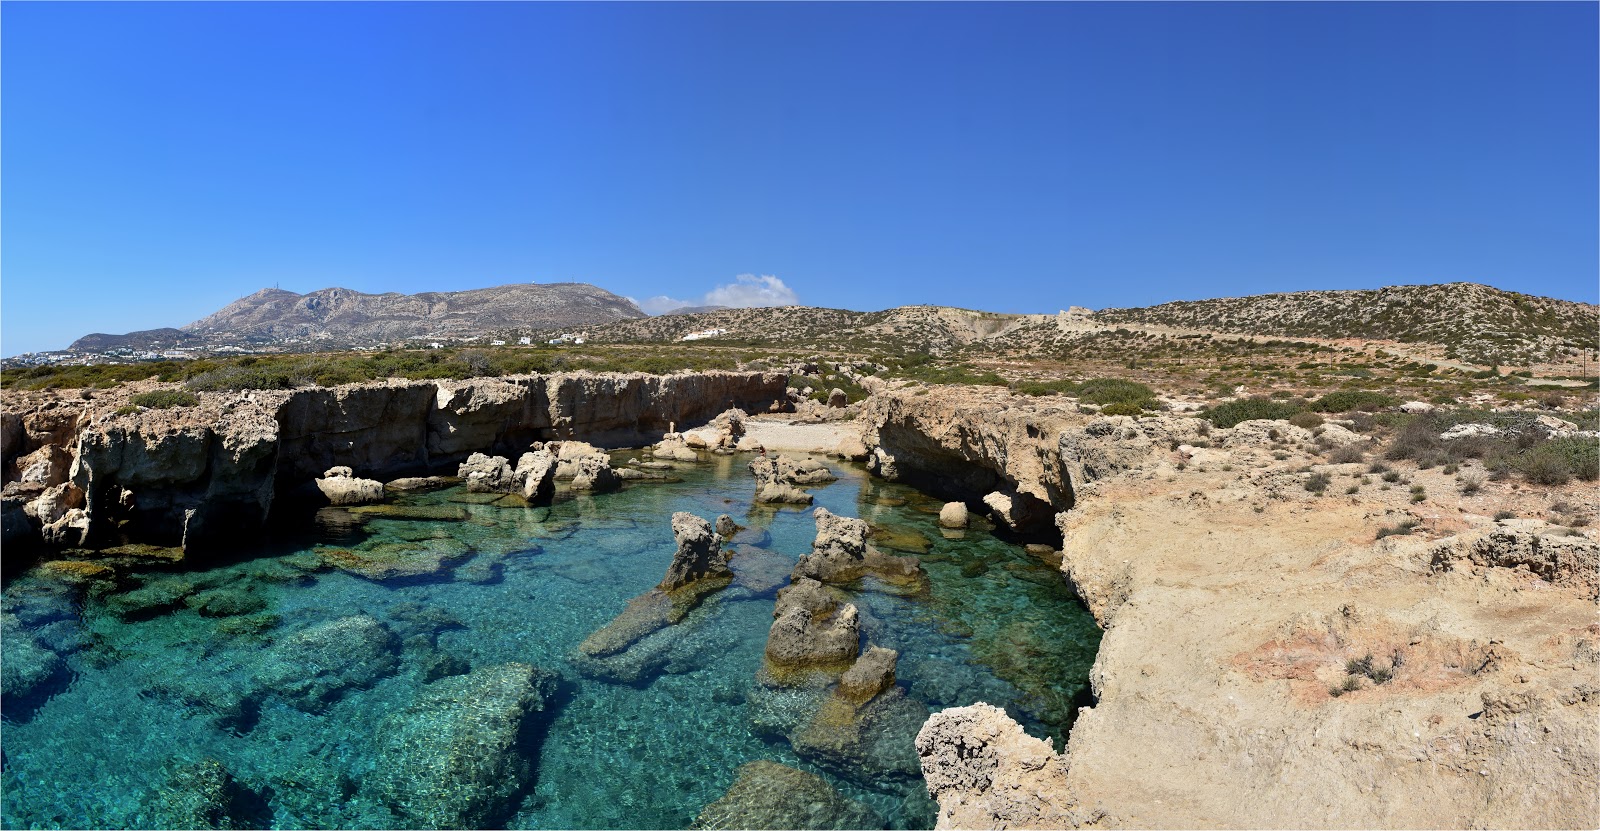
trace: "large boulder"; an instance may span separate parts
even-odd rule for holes
[[[942,527],[956,529],[965,528],[969,522],[968,510],[964,502],[949,502],[942,507],[939,514],[939,523]]]
[[[554,455],[542,449],[525,453],[520,457],[512,475],[511,484],[514,491],[530,502],[539,503],[548,503],[554,496],[554,478],[557,461]]]
[[[335,701],[351,688],[365,688],[396,669],[398,640],[388,628],[371,616],[355,615],[316,625],[287,637],[267,653],[257,678],[265,692],[278,695],[299,709],[316,712]]]
[[[813,498],[798,487],[822,484],[833,481],[837,478],[823,463],[814,459],[797,459],[780,454],[769,456],[763,455],[751,461],[749,468],[756,479],[756,501],[766,503],[797,504],[810,504]]]
[[[866,540],[870,530],[865,521],[836,515],[820,507],[814,511],[817,533],[811,552],[802,556],[796,565],[793,574],[796,579],[804,577],[827,583],[849,583],[869,573],[895,583],[914,583],[922,578],[922,571],[915,557],[897,557],[887,555],[868,545]]]
[[[690,447],[683,435],[678,433],[668,433],[652,449],[652,456],[657,459],[687,462],[695,462],[699,460],[699,455],[694,449]]]
[[[771,761],[759,760],[740,766],[735,782],[723,796],[703,809],[691,827],[698,829],[851,829],[883,827],[884,819],[865,804],[846,798],[819,776]]]
[[[473,453],[459,467],[457,476],[463,480],[469,492],[510,492],[513,475],[513,470],[509,462],[505,457],[491,456],[481,453]]]
[[[894,650],[871,645],[841,677],[836,694],[853,704],[863,704],[895,685],[898,653]]]
[[[607,457],[602,452],[576,460],[576,471],[570,486],[573,490],[600,493],[618,490],[622,484],[622,480],[611,467]]]
[[[362,505],[380,502],[384,499],[385,491],[383,483],[375,480],[356,478],[351,475],[348,466],[331,470],[328,476],[315,480],[316,487],[330,504],[337,506]]]
[[[847,394],[841,388],[834,388],[829,392],[827,404],[830,408],[843,408],[848,406],[849,402]]]
[[[527,664],[508,663],[438,680],[421,688],[411,705],[385,719],[376,730],[377,764],[362,780],[362,790],[393,811],[401,828],[501,828],[531,777],[532,763],[523,753],[526,731],[534,714],[542,711],[554,690],[555,676]]]

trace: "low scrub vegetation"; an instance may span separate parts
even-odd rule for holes
[[[1279,420],[1286,420],[1303,411],[1303,406],[1294,402],[1277,401],[1262,397],[1255,397],[1228,402],[1208,409],[1200,415],[1216,426],[1224,428],[1233,427],[1245,421],[1264,419]]]
[[[199,402],[196,396],[189,392],[173,389],[163,389],[137,394],[130,399],[132,405],[153,409],[164,409],[193,406]]]

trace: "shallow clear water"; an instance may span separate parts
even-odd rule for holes
[[[675,550],[668,519],[673,511],[732,515],[743,526],[741,555],[783,574],[815,536],[810,510],[751,508],[753,483],[740,456],[677,472],[682,482],[631,485],[621,493],[561,500],[545,510],[462,503],[472,497],[454,489],[400,499],[401,506],[439,506],[467,517],[460,521],[370,518],[362,525],[337,512],[293,542],[205,571],[120,569],[112,592],[35,571],[5,587],[5,657],[15,675],[39,666],[33,695],[5,700],[0,821],[7,827],[148,827],[173,821],[172,803],[185,797],[184,767],[213,758],[238,781],[235,811],[245,823],[278,827],[391,827],[398,822],[362,782],[387,773],[375,736],[435,678],[517,660],[560,674],[559,685],[525,753],[532,758],[532,783],[496,821],[513,828],[685,828],[732,784],[740,764],[765,758],[819,774],[845,796],[868,804],[891,827],[931,827],[935,813],[920,780],[799,755],[781,735],[754,730],[749,701],[772,613],[774,590],[726,589],[678,627],[666,672],[627,686],[584,677],[568,660],[578,643],[660,580]],[[909,597],[870,583],[853,592],[867,642],[899,650],[898,680],[910,699],[932,711],[982,700],[1005,707],[1037,735],[1064,736],[1100,637],[1054,567],[977,529],[947,535],[936,527],[937,501],[833,462],[841,480],[813,490],[818,504],[890,532],[875,544],[922,552],[930,589]],[[292,694],[283,684],[325,657],[319,652],[285,653],[283,644],[306,629],[356,615],[368,615],[393,634],[382,661],[363,660],[331,685]],[[378,579],[317,567],[316,553],[332,545],[399,559],[448,552],[438,572]],[[342,633],[318,649],[359,649],[361,640]],[[887,738],[909,751],[915,724]]]

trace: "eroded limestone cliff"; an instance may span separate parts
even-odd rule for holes
[[[580,373],[450,381],[389,381],[329,388],[201,394],[196,406],[133,411],[128,399],[149,384],[109,392],[8,394],[3,417],[6,543],[20,545],[39,540],[59,545],[138,542],[201,548],[261,528],[278,497],[313,481],[330,468],[347,467],[360,477],[383,478],[431,472],[450,472],[473,451],[517,455],[533,441],[580,438],[603,447],[654,442],[675,425],[700,423],[732,407],[764,412],[788,401],[783,374],[712,372],[664,376]]]

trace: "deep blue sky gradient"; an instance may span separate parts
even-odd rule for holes
[[[1597,293],[1597,6],[1592,3],[545,4],[4,3],[1,28],[0,353],[59,348],[84,333],[182,325],[264,286],[418,292],[532,281],[585,281],[640,299],[660,294],[691,300],[743,273],[777,275],[808,305],[869,309],[924,302],[1010,312],[1131,305],[1258,292],[1466,280],[1594,303]]]

